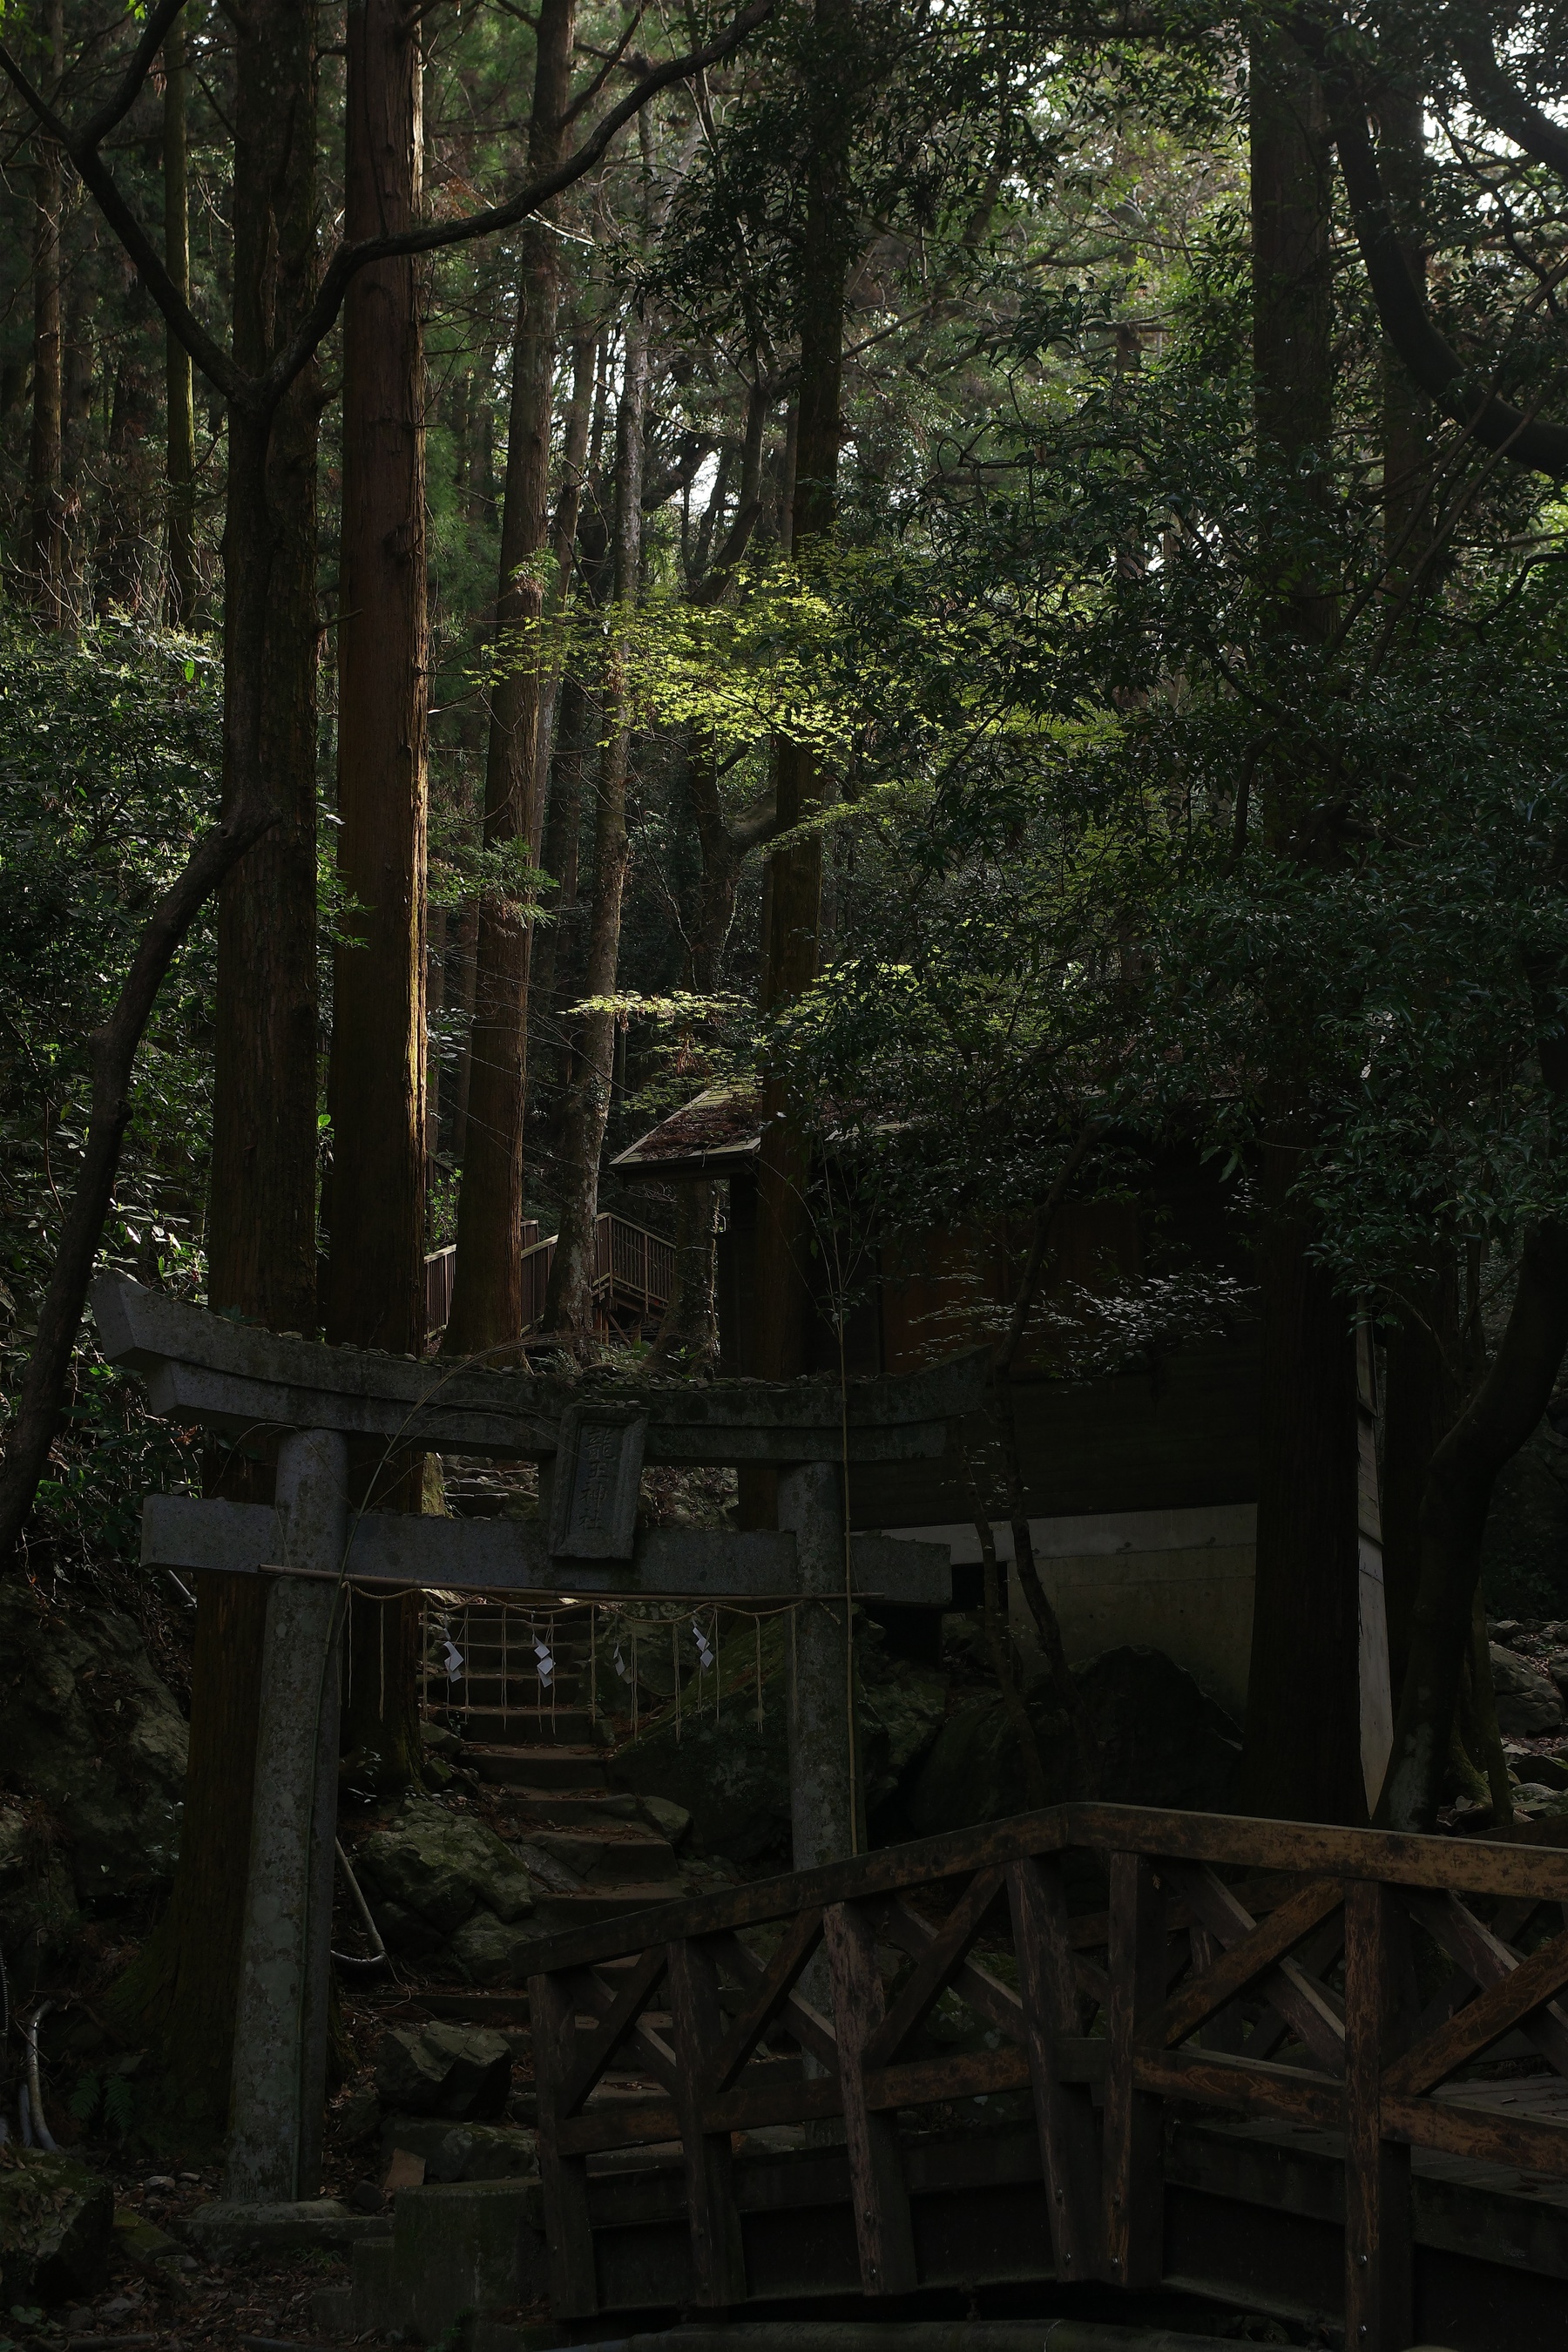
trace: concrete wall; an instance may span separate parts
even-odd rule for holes
[[[1077,1664],[1126,1643],[1159,1649],[1177,1663],[1241,1725],[1245,1712],[1251,1639],[1256,1549],[1256,1506],[1229,1505],[1030,1519],[1032,1544],[1045,1587],[1058,1615],[1069,1664]],[[1369,1803],[1375,1802],[1392,1742],[1392,1715],[1375,1489],[1363,1497],[1360,1541],[1363,1761]],[[888,1531],[949,1544],[954,1565],[978,1563],[979,1544],[973,1524],[958,1523]],[[1037,1652],[1034,1624],[1016,1578],[1008,1577],[1008,1616],[1025,1653]],[[1010,1528],[994,1528],[998,1558],[1010,1563],[1014,1553]]]
[[[1183,1667],[1239,1722],[1245,1704],[1251,1633],[1256,1507],[1242,1503],[1199,1509],[1170,1509],[1030,1520],[1031,1536],[1043,1582],[1059,1619],[1069,1662],[1076,1664],[1113,1647],[1133,1644],[1160,1649]],[[899,1529],[898,1533],[949,1543],[955,1564],[979,1561],[979,1544],[973,1524]],[[1015,1578],[1008,1578],[1010,1616],[1021,1645],[1035,1649],[1035,1627]],[[999,1524],[994,1530],[998,1558],[1012,1561],[1011,1529]]]

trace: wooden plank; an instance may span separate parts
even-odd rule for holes
[[[1140,1853],[1113,1850],[1110,1857],[1108,2047],[1102,2136],[1103,2237],[1106,2276],[1114,2284],[1136,2292],[1157,2287],[1163,2272],[1162,2109],[1159,2096],[1139,2084],[1134,2071],[1140,2027],[1163,2006],[1165,1993],[1165,1935],[1163,1892],[1149,1858]]]
[[[870,2297],[911,2292],[918,2284],[911,2221],[896,2125],[886,2115],[870,2111],[866,2097],[865,2054],[885,2016],[872,1920],[855,1906],[837,1905],[825,1908],[823,1927],[831,1979],[847,2147],[862,2291]]]
[[[1454,1839],[1097,1804],[1071,1804],[1015,1817],[664,1906],[640,1917],[631,1930],[620,1920],[567,1931],[531,1948],[528,1958],[535,1969],[589,1965],[644,1945],[656,1917],[660,1937],[759,1926],[792,1916],[800,1907],[898,1894],[1030,1855],[1068,1851],[1138,1850],[1173,1863],[1181,1860],[1250,1869],[1293,1869],[1298,1875],[1379,1878],[1417,1890],[1448,1886],[1461,1893],[1531,1896],[1536,1901],[1568,1901],[1568,1851]]]
[[[951,1981],[964,2000],[1009,2040],[1024,2046],[1026,2035],[1022,2001],[1015,1990],[970,1957],[963,1961]],[[903,1901],[896,1899],[877,1907],[879,1935],[913,1958],[921,1958],[937,1933],[933,1925]]]
[[[1163,2048],[1184,2042],[1210,2018],[1234,2000],[1263,1972],[1283,1958],[1345,1898],[1340,1883],[1320,1879],[1300,1890],[1184,1985],[1149,2022],[1140,2038],[1142,2046]]]
[[[633,2016],[628,2032],[637,2042],[637,2062],[668,2090],[674,2088],[678,2064],[673,2048],[661,2037],[647,2013]],[[615,1991],[589,1971],[570,1972],[565,1979],[567,1994],[575,2000],[579,2015],[585,2011],[603,2022],[615,2006]]]
[[[1102,2196],[1097,2191],[1101,2162],[1099,2130],[1089,2092],[1068,2070],[1068,2048],[1081,2044],[1083,2019],[1071,1945],[1066,1891],[1058,1857],[1012,1864],[1007,1877],[1029,2065],[1055,2268],[1061,2280],[1092,2279],[1103,2268]]]
[[[1399,2032],[1404,1960],[1404,1910],[1389,1889],[1359,1882],[1347,1887],[1345,1900],[1345,2320],[1347,2343],[1362,2352],[1402,2352],[1412,2343],[1413,2263],[1409,2147],[1384,2139],[1382,2102],[1384,2072]]]
[[[1255,2061],[1225,2053],[1183,2049],[1160,2053],[1137,2053],[1134,2068],[1134,2083],[1163,2096],[1229,2109],[1238,2113],[1331,2130],[1342,2128],[1343,2115],[1342,2093],[1337,2081],[1272,2062]]]
[[[1490,2110],[1468,2101],[1385,2095],[1381,2105],[1384,2133],[1410,2145],[1482,2163],[1503,2165],[1568,2180],[1568,2126],[1537,2121],[1513,2111]]]
[[[1262,1990],[1320,2064],[1338,2073],[1343,2066],[1343,2024],[1325,1989],[1287,1958],[1270,1966]],[[1183,1894],[1194,1913],[1228,1951],[1256,1933],[1257,1922],[1209,1868],[1180,1862],[1161,1863],[1161,1876]]]
[[[1417,2095],[1430,2090],[1461,2064],[1479,2055],[1568,1983],[1568,1934],[1563,1934],[1517,1964],[1432,2034],[1405,2053],[1387,2071],[1384,2086],[1395,2095]]]
[[[590,2317],[599,2309],[593,2239],[588,2212],[585,2155],[571,2151],[563,2144],[561,2095],[575,2050],[574,2004],[557,1978],[539,1973],[529,1979],[529,1993],[540,2128],[538,2145],[552,2315],[558,2318]]]
[[[556,2111],[561,2119],[574,2115],[634,2029],[640,2012],[666,1971],[666,1950],[661,1945],[643,1952],[623,1983],[616,1990],[608,2007],[601,2011],[596,2001],[594,2006],[600,2018],[599,2031],[591,2036],[578,2035],[576,2059],[567,2069],[558,2094]]]
[[[788,1928],[776,1952],[759,1974],[745,1976],[752,1998],[731,2023],[713,2060],[710,2080],[713,2090],[725,2090],[752,2055],[757,2044],[784,2010],[803,1970],[822,1939],[821,1911],[809,1910],[800,1913]],[[738,1939],[724,1937],[721,1955],[732,1964]]]
[[[912,1972],[864,2051],[863,2064],[877,2069],[891,2064],[944,1990],[957,1975],[985,1916],[1005,1885],[1005,1872],[996,1866],[978,1874],[916,1962]]]
[[[830,2021],[792,1989],[776,2011],[780,2021],[800,2046],[837,2075],[838,2061],[837,2046]],[[765,1972],[763,1964],[735,1936],[726,1935],[715,1939],[715,1950],[744,1982],[759,1987]],[[820,1910],[815,1915],[820,1923]]]
[[[865,2103],[871,2111],[884,2111],[992,2095],[1029,2086],[1030,2077],[1027,2052],[1010,2045],[993,2051],[956,2053],[927,2060],[907,2061],[881,2069],[867,2069],[864,2078]]]
[[[716,2312],[744,2302],[746,2290],[740,2219],[733,2194],[731,2144],[729,2132],[709,2129],[703,2111],[712,2055],[723,2037],[717,1971],[711,1953],[693,1938],[666,1947],[677,2069],[674,2103],[679,2116],[685,2166],[694,2301],[700,2308]]]
[[[1418,1894],[1407,1899],[1412,1913],[1450,1957],[1465,1969],[1483,1990],[1505,1981],[1520,1964],[1518,1955],[1493,1931],[1474,1916],[1454,1891],[1437,1895]],[[1520,2030],[1561,2075],[1568,2075],[1568,2015],[1553,2003],[1538,2014],[1525,2018]]]

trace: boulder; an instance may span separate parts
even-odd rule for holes
[[[498,2116],[504,2108],[511,2083],[511,2050],[500,2033],[437,2021],[423,2027],[394,2030],[383,2043],[375,2069],[376,2091],[384,2105],[390,2110],[460,2120]]]
[[[1240,1747],[1236,1727],[1185,1671],[1157,1651],[1129,1646],[1106,1653],[1074,1670],[1086,1705],[1097,1759],[1088,1776],[1079,1770],[1065,1719],[1046,1684],[1033,1685],[1027,1701],[1052,1802],[1093,1794],[1105,1801],[1199,1810],[1221,1808],[1227,1802]],[[1002,1818],[1025,1809],[1027,1795],[1016,1737],[998,1696],[986,1692],[963,1703],[942,1725],[902,1804],[908,1832],[919,1837]]]
[[[787,1731],[788,1619],[781,1614],[763,1622],[761,1637],[762,1721],[758,1724],[758,1633],[745,1620],[721,1645],[713,1669],[690,1675],[683,1687],[680,1717],[668,1707],[638,1738],[617,1748],[611,1769],[617,1784],[637,1793],[649,1818],[675,1843],[681,1833],[651,1808],[661,1803],[675,1820],[685,1815],[695,1845],[741,1865],[775,1857],[788,1866],[790,1811]],[[868,1812],[873,1815],[895,1800],[942,1726],[946,1704],[946,1680],[935,1672],[889,1658],[882,1629],[856,1612],[857,1715]]]
[[[41,1809],[36,1805],[0,1806],[0,1950],[10,1956],[13,1965],[30,1948],[35,1951],[59,1944],[80,1922],[74,1885],[63,1851]]]
[[[60,1871],[68,1872],[77,1903],[89,1913],[112,1910],[129,1900],[164,1891],[172,1882],[183,1802],[188,1733],[174,1697],[153,1669],[140,1632],[131,1619],[110,1610],[51,1610],[22,1578],[0,1576],[0,1780],[45,1808],[60,1839]],[[60,1874],[49,1872],[43,1894],[45,1924],[61,1917]]]
[[[1561,1732],[1568,1717],[1562,1695],[1544,1671],[1493,1641],[1489,1644],[1499,1728],[1504,1735],[1524,1738]]]
[[[450,1937],[448,1948],[468,1981],[479,1987],[518,1982],[524,1968],[524,1956],[537,1938],[537,1931],[529,1927],[506,1924],[483,1909],[476,1911]]]
[[[437,2182],[532,2177],[538,2173],[537,2132],[519,2126],[472,2121],[456,2125],[447,2118],[402,2115],[387,2118],[382,2128],[380,2144],[383,2171],[398,2147],[426,2158],[426,2179]]]
[[[478,1820],[413,1794],[394,1823],[371,1832],[355,1850],[354,1864],[374,1905],[397,1906],[445,1938],[463,1925],[481,1905],[501,1921],[510,1922],[527,1915],[533,1907],[527,1872],[504,1843]]]
[[[0,2173],[0,2294],[5,2306],[96,2295],[107,2282],[115,2219],[111,2187],[85,2166],[66,2156],[8,2148]]]

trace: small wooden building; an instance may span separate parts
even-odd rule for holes
[[[1061,1335],[1051,1311],[1071,1319],[1073,1300],[1177,1264],[1227,1276],[1245,1291],[1254,1278],[1236,1189],[1196,1148],[1175,1145],[1159,1158],[1136,1200],[1068,1204],[1061,1211],[1033,1341],[1010,1381],[1032,1542],[1074,1661],[1129,1642],[1158,1648],[1184,1666],[1238,1721],[1245,1706],[1250,1649],[1258,1484],[1259,1328],[1244,1311],[1205,1339],[1148,1356],[1143,1368],[1092,1378],[1063,1376]],[[851,1373],[906,1371],[991,1337],[1015,1297],[1030,1233],[1002,1220],[859,1243],[845,1318],[846,1359]],[[720,1239],[719,1297],[722,1370],[739,1374],[753,1370],[755,1240],[760,1120],[754,1094],[716,1087],[674,1112],[612,1163],[621,1180],[671,1186],[700,1178],[726,1181],[729,1205]],[[948,1540],[956,1562],[979,1563],[972,1499],[960,1467],[949,1460],[858,1469],[850,1498],[856,1527]],[[1362,1531],[1363,1758],[1369,1781],[1380,1781],[1392,1735],[1372,1417],[1372,1349],[1364,1349]],[[812,1335],[810,1370],[835,1372],[840,1360],[826,1270]],[[992,1486],[998,1555],[1012,1557],[1003,1495]],[[982,1418],[966,1434],[976,1459],[994,1449]],[[1034,1629],[1014,1597],[1014,1622],[1026,1645]]]

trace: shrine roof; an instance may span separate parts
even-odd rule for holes
[[[728,1174],[752,1161],[758,1153],[763,1120],[760,1093],[752,1086],[710,1087],[628,1146],[609,1164],[621,1176],[665,1180]]]

